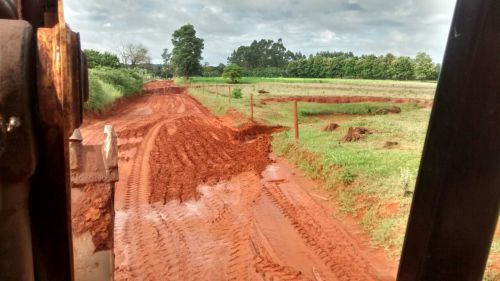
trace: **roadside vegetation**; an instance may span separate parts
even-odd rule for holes
[[[84,105],[84,109],[97,112],[113,102],[117,99],[128,96],[132,94],[141,92],[143,88],[143,82],[147,76],[146,71],[135,68],[128,68],[121,65],[118,56],[112,54],[107,52],[103,53],[93,50],[85,50],[89,68],[89,100]],[[137,63],[137,59],[133,60]]]
[[[117,99],[128,96],[132,94],[141,92],[143,88],[143,75],[138,71],[127,69],[97,68],[95,69],[90,69],[89,74],[89,91],[90,93],[88,102],[84,104],[86,110],[95,111],[101,111],[105,106],[110,104]]]

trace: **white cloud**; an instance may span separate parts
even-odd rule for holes
[[[436,61],[441,61],[443,54],[452,14],[456,0],[337,0],[262,0],[244,1],[222,0],[87,0],[65,0],[66,19],[73,29],[81,33],[83,47],[116,52],[122,43],[141,42],[148,47],[154,60],[159,62],[163,48],[171,48],[171,35],[174,30],[187,23],[194,24],[200,38],[205,39],[204,60],[212,64],[225,63],[232,50],[243,44],[250,44],[253,40],[282,38],[288,49],[308,54],[324,50],[352,51],[357,54],[368,53],[383,54],[389,52],[396,54],[413,56],[419,51],[425,51],[431,54]]]

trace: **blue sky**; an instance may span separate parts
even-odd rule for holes
[[[73,29],[81,33],[83,47],[118,53],[122,45],[129,43],[142,43],[147,47],[154,62],[160,62],[163,48],[171,48],[171,36],[174,30],[187,23],[194,24],[199,36],[205,40],[204,61],[211,64],[226,63],[227,58],[234,49],[241,45],[249,45],[253,40],[282,38],[287,49],[309,54],[324,50],[337,51],[351,51],[357,54],[384,54],[390,52],[397,55],[413,56],[421,50],[430,54],[436,62],[441,62],[443,56],[450,24],[456,0],[280,0],[255,0],[249,1],[205,0],[65,0],[66,20]]]

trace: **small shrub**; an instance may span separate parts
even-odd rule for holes
[[[343,169],[340,173],[338,177],[338,178],[343,184],[348,185],[349,185],[353,183],[356,177],[356,175],[351,172],[351,171],[347,169]]]
[[[413,194],[413,190],[412,192],[410,185],[412,181],[412,175],[409,169],[407,168],[403,169],[401,169],[401,174],[400,181],[401,187],[403,190],[403,195],[404,197],[408,197],[412,195]]]
[[[242,90],[240,88],[236,88],[234,89],[233,89],[232,93],[232,97],[236,99],[240,99],[243,97]]]
[[[239,66],[235,64],[231,64],[227,66],[226,66],[223,71],[222,77],[225,78],[229,79],[231,83],[238,83],[239,79],[240,81],[242,77],[242,68]]]

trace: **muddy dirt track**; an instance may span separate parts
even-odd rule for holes
[[[290,166],[270,159],[270,136],[268,130],[246,128],[244,134],[226,126],[184,92],[176,89],[160,94],[144,94],[120,102],[105,116],[91,119],[83,129],[85,143],[93,144],[102,142],[102,129],[105,124],[113,124],[118,136],[120,163],[120,180],[116,188],[115,206],[116,214],[115,230],[116,280],[350,280],[394,280],[394,273],[380,256],[359,243],[352,235],[306,192]],[[249,137],[241,136],[248,133]]]

